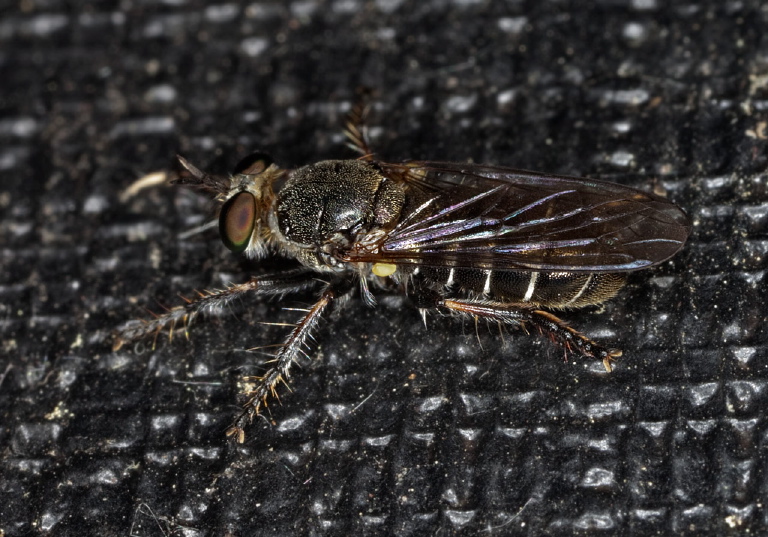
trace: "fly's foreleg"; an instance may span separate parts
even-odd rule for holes
[[[611,372],[613,361],[622,354],[620,350],[606,348],[571,327],[552,313],[524,304],[512,304],[490,301],[444,298],[433,294],[431,299],[432,307],[442,311],[470,316],[476,318],[482,318],[526,328],[533,327],[568,351],[575,351],[586,357],[602,360],[606,371]]]
[[[156,337],[166,328],[171,338],[174,330],[181,323],[186,336],[189,323],[199,314],[215,316],[221,315],[233,301],[248,293],[264,295],[279,295],[298,292],[315,287],[320,284],[314,277],[316,273],[302,269],[298,269],[278,275],[255,277],[244,283],[230,286],[222,290],[201,292],[197,298],[183,305],[175,307],[162,314],[156,315],[153,319],[131,321],[116,330],[113,343],[113,350],[118,350],[124,345],[150,335]]]
[[[253,420],[267,404],[269,397],[277,397],[277,389],[279,384],[286,384],[290,376],[290,369],[299,356],[307,356],[304,349],[313,332],[320,320],[328,311],[331,305],[339,299],[348,294],[350,290],[339,290],[332,285],[328,285],[318,300],[301,320],[297,324],[272,361],[270,367],[262,377],[248,377],[247,380],[256,380],[255,388],[246,393],[247,400],[242,411],[230,428],[226,432],[227,436],[234,436],[238,443],[244,442],[244,427]]]

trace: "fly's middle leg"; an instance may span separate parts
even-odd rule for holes
[[[304,349],[314,330],[333,303],[348,296],[353,288],[345,288],[332,284],[328,284],[322,293],[319,299],[299,322],[295,326],[293,330],[275,356],[265,374],[259,377],[248,377],[247,380],[256,380],[256,387],[246,393],[247,400],[241,413],[227,431],[226,434],[235,438],[239,444],[245,440],[244,427],[254,419],[267,404],[270,397],[277,397],[277,389],[280,383],[286,384],[290,376],[290,368],[300,356],[307,356]]]

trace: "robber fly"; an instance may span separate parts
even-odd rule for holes
[[[419,161],[391,163],[376,160],[369,148],[358,112],[346,129],[349,139],[362,156],[355,160],[329,160],[291,170],[281,169],[266,155],[257,153],[241,160],[230,177],[209,175],[179,156],[186,173],[173,183],[200,188],[220,200],[219,232],[226,247],[256,260],[275,253],[298,260],[300,267],[277,275],[252,277],[248,282],[211,292],[151,320],[126,324],[118,333],[114,347],[183,323],[184,327],[199,313],[216,313],[234,299],[248,293],[271,296],[316,289],[319,299],[295,326],[263,376],[255,378],[255,388],[245,394],[247,402],[226,434],[244,442],[244,426],[263,410],[306,347],[315,327],[332,306],[359,289],[365,301],[374,304],[371,288],[396,287],[408,295],[423,314],[434,311],[535,329],[567,350],[602,361],[607,371],[620,351],[603,347],[569,326],[550,311],[597,305],[614,296],[623,284],[627,273],[659,264],[680,251],[690,232],[690,222],[680,207],[656,195],[613,183],[482,165]]]

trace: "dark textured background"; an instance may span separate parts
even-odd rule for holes
[[[0,535],[112,536],[213,535],[694,535],[767,533],[768,383],[765,283],[768,219],[765,124],[768,93],[768,11],[760,0],[699,2],[632,1],[324,0],[224,3],[124,0],[114,12],[105,3],[24,0],[3,3],[0,30]],[[176,152],[209,170],[223,172],[254,147],[269,151],[285,167],[349,155],[339,129],[359,85],[375,89],[372,135],[382,159],[468,160],[606,178],[664,193],[687,209],[695,225],[685,252],[655,270],[634,274],[628,287],[603,310],[566,313],[565,317],[592,336],[626,351],[614,374],[579,358],[568,359],[544,340],[488,330],[443,318],[431,318],[426,331],[417,312],[400,298],[383,298],[375,310],[355,300],[317,335],[319,347],[267,418],[251,426],[244,446],[231,445],[222,435],[235,413],[239,376],[261,372],[264,356],[245,349],[281,342],[287,329],[258,322],[293,322],[299,313],[280,309],[312,301],[311,295],[279,302],[245,299],[239,314],[194,326],[189,340],[161,338],[111,353],[110,330],[125,321],[178,303],[196,289],[215,288],[253,272],[280,268],[280,261],[249,267],[222,247],[214,232],[179,238],[213,214],[206,199],[185,189],[156,186],[127,199],[119,195],[141,175],[172,168]]]

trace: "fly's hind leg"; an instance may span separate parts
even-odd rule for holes
[[[199,293],[199,297],[183,305],[175,307],[151,319],[130,321],[115,331],[112,350],[119,350],[123,345],[151,335],[156,338],[162,331],[167,330],[171,338],[176,325],[182,324],[186,336],[189,323],[200,313],[213,316],[221,315],[233,301],[248,293],[264,295],[279,295],[298,292],[318,286],[320,282],[313,278],[317,273],[304,269],[299,269],[276,275],[255,277],[242,284],[233,285],[221,290]]]
[[[290,368],[300,356],[307,356],[304,349],[314,330],[333,303],[348,296],[354,287],[348,286],[343,288],[333,284],[328,284],[322,293],[319,299],[299,322],[295,326],[293,330],[273,359],[270,367],[262,377],[248,377],[247,380],[256,380],[256,387],[245,394],[247,399],[240,414],[226,432],[227,436],[233,436],[239,444],[245,441],[244,427],[251,422],[267,405],[269,397],[277,397],[277,389],[279,384],[286,384],[290,376]]]
[[[525,304],[512,304],[490,301],[455,299],[443,298],[435,295],[431,306],[443,311],[466,315],[476,318],[483,318],[514,325],[525,327],[534,327],[542,334],[549,337],[552,341],[569,351],[575,351],[586,357],[601,360],[607,372],[612,372],[612,363],[622,354],[620,350],[606,348],[590,339],[551,313]]]

